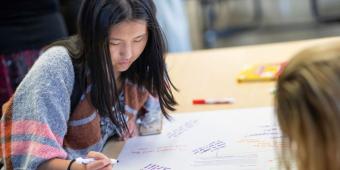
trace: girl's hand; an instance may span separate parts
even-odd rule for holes
[[[86,165],[86,169],[89,170],[111,170],[113,169],[113,165],[111,163],[110,159],[105,155],[99,152],[90,151],[87,155],[88,158],[93,158],[96,160]]]
[[[121,138],[123,140],[127,140],[129,138],[134,137],[139,135],[139,132],[138,127],[136,123],[136,118],[137,120],[136,116],[130,115],[129,114],[127,124],[128,128],[128,132],[125,132]]]

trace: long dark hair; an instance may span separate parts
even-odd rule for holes
[[[109,116],[114,124],[118,127],[120,131],[128,129],[122,113],[123,109],[118,99],[118,92],[116,85],[109,49],[108,33],[110,27],[123,21],[134,20],[143,20],[147,22],[148,36],[148,41],[144,50],[138,59],[131,65],[129,69],[121,74],[121,78],[122,82],[127,79],[133,83],[146,88],[153,96],[158,96],[162,113],[166,118],[170,118],[166,110],[174,111],[174,105],[177,104],[172,93],[171,88],[177,90],[171,82],[166,68],[164,55],[166,51],[166,45],[164,36],[156,19],[156,9],[152,0],[84,0],[81,7],[78,20],[78,35],[69,39],[53,45],[62,45],[67,48],[74,62],[75,69],[79,74],[77,81],[86,86],[86,75],[87,69],[90,73],[90,80],[92,84],[91,97],[92,103],[101,115],[105,115]],[[81,86],[82,92],[86,89]]]

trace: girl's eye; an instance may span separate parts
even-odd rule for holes
[[[110,40],[110,45],[119,45],[119,42],[111,41]]]
[[[143,36],[142,38],[135,39],[134,42],[141,42],[143,40]]]

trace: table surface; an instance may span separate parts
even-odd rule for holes
[[[166,61],[171,80],[180,91],[173,93],[178,103],[176,110],[173,114],[177,114],[187,112],[241,108],[268,106],[273,106],[273,93],[270,92],[275,86],[275,82],[271,81],[263,82],[258,82],[238,83],[236,78],[244,65],[271,63],[288,61],[294,54],[307,47],[329,42],[336,42],[340,43],[340,37],[333,37],[329,38],[307,40],[269,44],[237,47],[206,50],[195,51],[186,53],[175,53],[167,55]],[[226,97],[232,97],[236,99],[235,104],[203,105],[193,105],[192,100],[198,98],[223,98]],[[108,143],[105,147],[103,153],[111,157],[116,158],[124,145],[124,142],[113,141]]]
[[[180,91],[173,94],[178,102],[175,113],[196,111],[251,107],[268,106],[273,104],[273,95],[270,91],[275,87],[275,82],[271,81],[263,82],[258,82],[238,83],[236,78],[244,65],[260,64],[282,62],[289,60],[295,54],[305,47],[312,46],[320,43],[333,42],[340,42],[340,37],[329,38],[279,43],[262,45],[248,46],[197,51],[186,53],[171,54],[166,58],[171,80]],[[226,97],[232,97],[236,99],[235,104],[219,105],[193,105],[191,100],[198,98],[223,98]]]

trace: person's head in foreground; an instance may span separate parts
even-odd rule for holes
[[[294,56],[281,75],[277,83],[277,92],[275,98],[275,104],[277,117],[279,125],[283,134],[282,142],[288,146],[288,149],[283,147],[281,155],[282,164],[287,169],[292,169],[292,164],[300,170],[340,170],[340,74],[340,45],[335,43],[333,44],[324,44],[306,49]]]

